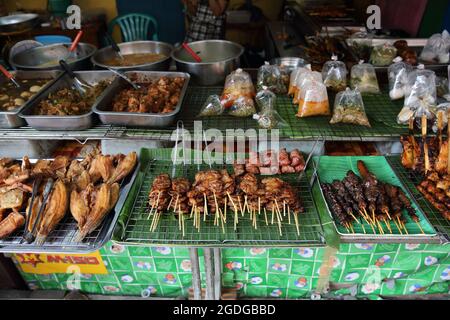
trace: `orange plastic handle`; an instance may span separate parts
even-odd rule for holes
[[[0,64],[0,70],[8,79],[12,79],[13,77],[13,75],[9,72]]]
[[[74,51],[80,40],[83,34],[83,32],[81,29],[77,34],[72,44],[69,49],[70,52]]]

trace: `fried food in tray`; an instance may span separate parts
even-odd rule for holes
[[[139,83],[140,89],[127,88],[119,92],[115,97],[113,101],[112,111],[117,112],[150,113],[160,113],[164,114],[174,111],[179,101],[185,79],[181,77],[176,77],[172,78],[166,77],[162,77],[157,80],[146,83]]]
[[[3,84],[0,88],[0,112],[5,111],[12,111],[23,105],[37,93],[41,90],[44,85],[50,81],[49,79],[32,79],[22,80],[16,79],[19,83],[21,87],[17,88],[12,82],[8,81]]]
[[[91,89],[87,89],[86,94],[82,96],[76,89],[70,88],[65,88],[49,94],[48,98],[39,102],[39,104],[33,108],[33,115],[69,116],[82,115],[90,112],[92,106],[97,98],[107,87],[112,82],[103,80],[94,85]]]
[[[49,235],[58,225],[70,209],[72,215],[77,222],[79,229],[74,238],[74,242],[80,242],[100,225],[106,216],[114,207],[118,199],[121,181],[132,172],[137,162],[137,155],[133,152],[127,155],[104,155],[98,152],[93,152],[80,161],[76,159],[72,160],[64,156],[57,157],[53,160],[40,160],[32,164],[26,156],[20,161],[5,158],[0,160],[0,239],[5,239],[23,227],[27,218],[27,230],[23,230],[25,235],[32,234],[35,245],[43,245]],[[37,186],[34,199],[31,198],[35,182]],[[48,197],[45,190],[51,181]]]
[[[390,233],[392,233],[392,228],[396,228],[402,234],[409,234],[405,224],[407,216],[418,225],[421,230],[420,224],[420,220],[410,200],[403,191],[401,187],[380,181],[375,175],[368,170],[364,162],[359,160],[357,165],[361,178],[354,172],[350,170],[343,180],[335,180],[330,183],[321,183],[321,187],[329,208],[336,221],[348,230],[353,230],[353,225],[366,223],[370,225],[374,233],[383,234],[388,231],[384,231],[383,226],[386,226]]]

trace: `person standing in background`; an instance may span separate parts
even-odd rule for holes
[[[182,0],[186,8],[186,13],[189,24],[185,39],[186,42],[190,42],[202,40],[215,39],[223,39],[225,34],[225,12],[228,4],[228,0]]]

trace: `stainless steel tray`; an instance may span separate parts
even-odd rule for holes
[[[93,110],[99,117],[101,122],[105,124],[110,124],[130,126],[144,127],[161,128],[169,126],[174,122],[176,115],[180,112],[182,104],[190,78],[190,75],[186,73],[176,72],[163,72],[141,71],[132,71],[128,72],[125,72],[125,75],[140,82],[147,82],[164,76],[169,78],[182,77],[186,80],[180,94],[179,102],[173,111],[165,114],[147,113],[117,112],[110,111],[112,106],[112,102],[116,94],[121,90],[130,86],[126,81],[119,77],[117,77],[104,93],[101,98],[98,99],[94,105]]]
[[[119,198],[115,207],[105,218],[99,227],[85,238],[81,243],[74,242],[73,240],[78,229],[77,223],[68,211],[65,216],[59,223],[55,229],[51,232],[42,246],[34,244],[21,243],[23,234],[23,230],[14,233],[5,239],[0,240],[0,252],[17,253],[87,253],[95,251],[101,248],[105,243],[111,239],[112,233],[129,192],[140,169],[140,162],[139,160],[133,173],[126,178],[121,184]],[[29,160],[33,162],[37,160]]]
[[[42,91],[36,96],[34,100],[21,110],[20,115],[28,124],[30,126],[37,130],[58,130],[62,131],[71,130],[84,130],[92,127],[95,122],[95,116],[92,110],[86,114],[73,116],[33,115],[33,110],[35,106],[48,97],[49,94],[64,88],[69,88],[73,86],[73,80],[67,73],[63,73],[56,79],[51,84],[47,89]],[[75,75],[89,84],[94,85],[102,80],[110,79],[114,79],[115,75],[109,71],[75,71]],[[96,99],[100,99],[106,91],[105,91]]]
[[[45,91],[47,87],[51,85],[53,79],[57,78],[61,71],[54,70],[50,71],[24,71],[20,70],[11,72],[17,80],[33,79],[49,79],[50,81],[46,84],[43,87],[37,94],[27,101],[24,105],[20,106],[14,110],[10,111],[0,111],[0,128],[16,128],[25,125],[25,121],[19,116],[20,111],[33,101],[39,94],[40,92]],[[0,86],[8,80],[4,77],[0,77]]]

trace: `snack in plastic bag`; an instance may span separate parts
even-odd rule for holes
[[[305,117],[326,115],[330,115],[329,103],[327,91],[326,86],[321,82],[316,81],[308,81],[301,89],[301,95],[299,101],[299,106],[298,110],[297,117]]]
[[[304,86],[309,82],[314,81],[322,83],[322,77],[321,73],[314,71],[308,71],[310,72],[305,72],[303,73],[298,77],[296,87],[297,89],[294,95],[293,102],[294,104],[298,104],[300,101],[301,93],[303,89]]]
[[[224,89],[221,98],[221,104],[227,109],[229,114],[238,117],[245,117],[250,116],[256,112],[253,100],[255,94],[255,90],[250,75],[241,69],[237,69],[231,73],[226,77]]]
[[[440,129],[442,130],[447,126],[448,122],[448,112],[450,109],[450,103],[442,103],[436,107],[436,110],[434,111],[435,115],[435,120],[432,128],[434,132],[438,132],[439,124],[440,121]]]
[[[390,65],[388,69],[389,89],[389,95],[392,100],[402,99],[405,95],[405,89],[408,83],[408,76],[411,71],[412,73],[412,66],[402,61],[402,57],[398,57],[394,59],[394,63]]]
[[[423,65],[419,65],[417,70],[412,71],[408,76],[408,82],[406,87],[405,85],[405,100],[404,105],[397,118],[397,122],[400,124],[408,124],[410,118],[419,110],[423,108],[429,110],[436,105],[436,90],[435,79],[436,77],[434,72],[430,70],[424,70]]]
[[[436,77],[436,87],[437,97],[444,98],[445,98],[449,95],[448,79],[444,77]]]
[[[427,42],[421,53],[420,58],[423,61],[429,62],[448,63],[450,60],[449,52],[450,46],[450,34],[445,30],[440,34],[435,34],[430,37]]]
[[[353,124],[370,127],[370,124],[366,114],[362,98],[360,93],[358,89],[352,90],[348,88],[344,91],[342,91],[337,94],[335,100],[332,118],[330,122],[331,124],[342,123]]]
[[[384,44],[373,48],[370,59],[370,63],[374,65],[375,66],[385,66],[389,65],[396,56],[397,54],[397,49],[389,43]]]
[[[421,129],[422,127],[422,119],[426,117],[427,126],[428,128],[434,124],[435,120],[435,116],[428,106],[422,104],[416,109],[414,115],[415,121],[417,128]]]
[[[358,64],[353,66],[351,70],[351,88],[354,89],[358,88],[359,92],[364,93],[379,93],[380,91],[376,74],[374,67],[371,64],[365,63],[361,60]]]
[[[267,129],[279,129],[283,128],[288,127],[287,123],[279,114],[275,109],[276,95],[264,86],[262,90],[258,92],[255,99],[257,103],[261,110],[261,112],[253,115],[253,119],[257,121],[260,128]]]
[[[299,77],[304,73],[312,71],[311,70],[311,65],[307,65],[306,67],[300,67],[293,70],[290,76],[289,87],[288,91],[288,95],[293,96],[294,96],[297,90],[298,90],[297,85]]]
[[[225,109],[220,100],[220,97],[217,95],[212,95],[207,98],[207,99],[197,117],[215,116],[223,114],[223,113]]]
[[[332,55],[331,61],[327,61],[324,65],[322,69],[322,75],[323,81],[327,88],[331,88],[333,90],[337,92],[344,90],[347,86],[347,70],[346,65],[341,61],[337,61],[338,57],[336,55]]]
[[[354,33],[349,39],[348,41],[351,47],[353,52],[357,55],[358,59],[367,61],[370,59],[370,55],[372,50],[372,41],[373,35],[367,32],[366,28],[361,28],[358,32]]]
[[[258,71],[257,78],[257,91],[262,90],[262,87],[265,86],[270,90],[277,94],[285,94],[287,91],[280,68],[276,65],[271,65],[266,61],[265,64],[260,67]]]

